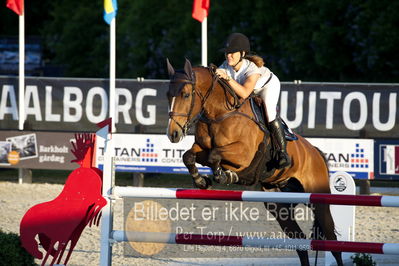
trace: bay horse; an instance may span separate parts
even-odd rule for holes
[[[323,154],[300,135],[296,134],[297,140],[288,142],[287,150],[292,162],[290,167],[282,169],[275,169],[273,161],[273,147],[270,132],[258,122],[252,110],[249,98],[241,100],[228,85],[215,74],[215,67],[192,67],[190,61],[186,59],[184,69],[175,71],[167,59],[168,70],[170,78],[170,85],[167,94],[170,108],[167,135],[172,143],[177,143],[184,137],[191,126],[195,124],[195,141],[191,148],[183,154],[183,161],[193,179],[194,185],[201,189],[210,189],[212,182],[210,178],[199,173],[195,163],[210,167],[213,172],[214,180],[219,183],[249,185],[260,183],[264,191],[300,192],[315,193],[330,193],[328,167]],[[273,204],[265,203],[265,207],[273,214],[281,227],[288,237],[307,238],[295,220],[294,209],[295,204]],[[313,238],[320,239],[337,240],[334,225],[328,204],[316,204],[311,207],[314,213]],[[308,251],[296,250],[302,265],[309,265]],[[343,265],[341,252],[332,252],[338,265]],[[281,210],[293,212],[288,216],[280,217]]]

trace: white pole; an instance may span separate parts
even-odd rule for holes
[[[114,132],[116,131],[115,124],[115,87],[116,69],[115,71],[116,65],[116,20],[117,19],[113,18],[110,25],[110,78],[109,83],[110,81],[109,88],[109,115],[112,119],[111,128],[113,133]]]
[[[104,143],[103,175],[103,180],[102,193],[103,197],[107,200],[107,205],[103,207],[102,212],[101,223],[100,256],[100,266],[108,266],[112,265],[112,243],[110,243],[110,236],[113,226],[113,209],[111,197],[112,195],[112,190],[114,179],[114,170],[112,158],[112,152],[114,149],[112,135],[108,133],[109,126],[107,126],[97,131],[96,136],[96,143],[99,144]]]
[[[19,17],[19,130],[24,130],[25,112],[25,73],[24,69],[25,61],[25,42],[24,38],[25,34],[24,19],[24,9]]]
[[[202,31],[201,37],[202,35],[202,46],[201,44],[202,50],[202,66],[206,66],[205,67],[208,65],[207,62],[207,18],[206,16],[201,24]]]

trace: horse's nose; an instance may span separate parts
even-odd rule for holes
[[[174,143],[178,142],[180,137],[179,138],[179,134],[177,130],[174,130],[171,135],[171,139],[173,143]]]
[[[176,143],[180,141],[181,136],[178,130],[173,130],[169,136],[169,140],[173,143]]]

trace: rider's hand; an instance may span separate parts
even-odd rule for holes
[[[218,68],[218,70],[217,68],[215,72],[218,76],[218,77],[226,80],[230,80],[229,75],[228,77],[227,73],[225,69]]]

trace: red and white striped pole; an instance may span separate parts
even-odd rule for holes
[[[114,195],[119,197],[142,198],[165,199],[186,199],[209,200],[241,201],[254,202],[294,203],[315,204],[325,204],[344,205],[365,206],[399,207],[399,196],[378,196],[356,195],[338,195],[315,193],[299,193],[277,192],[245,191],[206,190],[192,189],[162,188],[122,187],[115,187],[113,191]]]
[[[113,231],[111,234],[112,239],[117,242],[141,242],[162,243],[175,244],[198,245],[234,246],[241,247],[274,248],[282,249],[301,250],[328,251],[347,252],[366,253],[399,255],[399,244],[391,243],[354,242],[346,241],[321,240],[299,239],[292,239],[288,238],[284,239],[234,236],[218,235],[206,235],[183,233],[185,234],[178,234],[158,232],[137,232]]]

